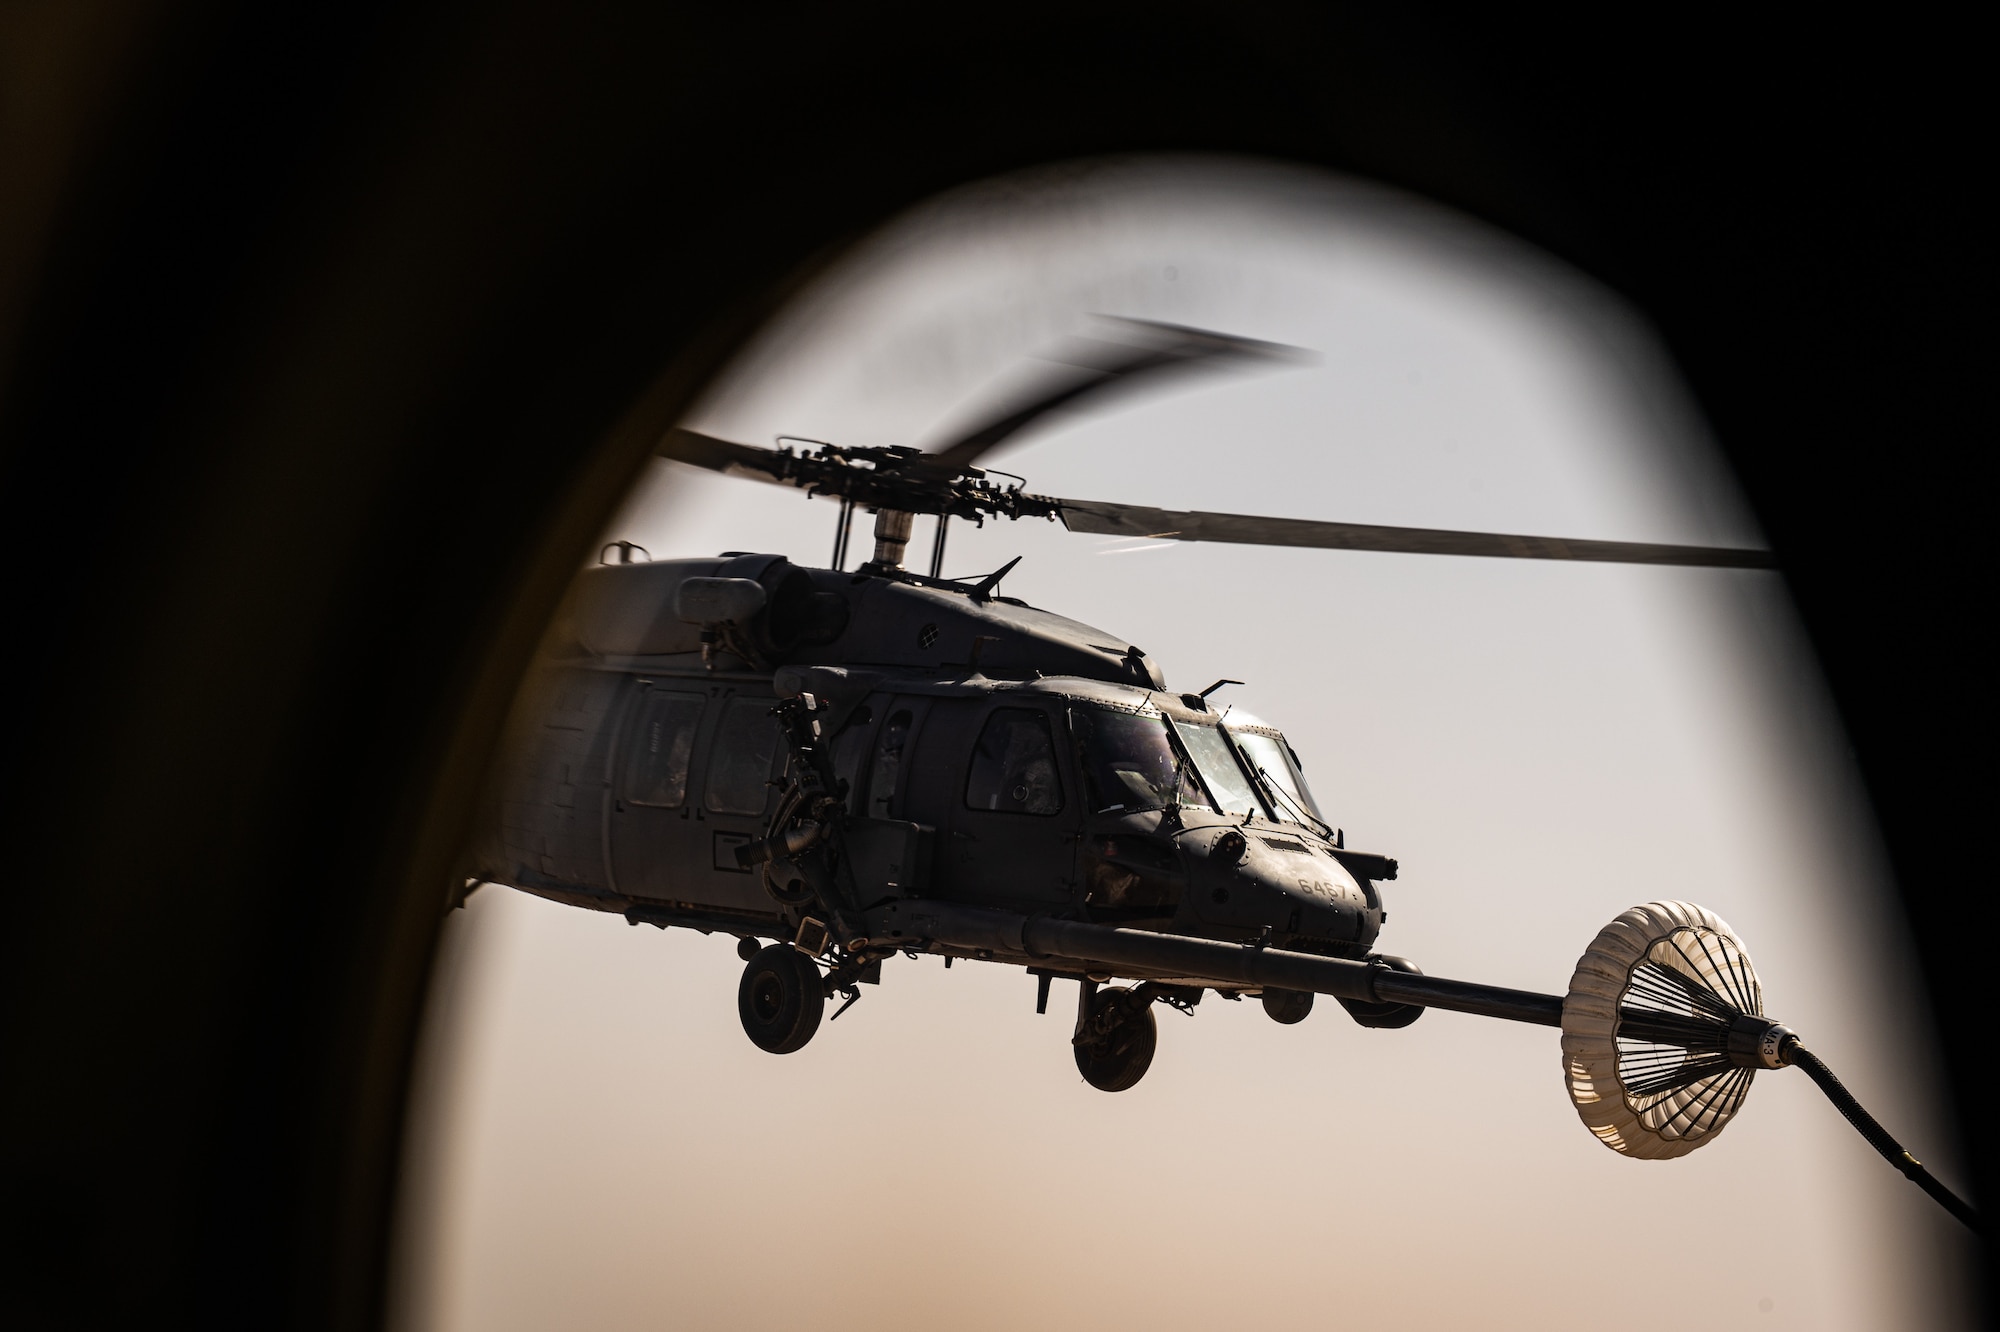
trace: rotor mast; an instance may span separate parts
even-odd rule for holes
[[[882,572],[893,572],[902,568],[905,551],[912,536],[915,515],[912,511],[888,508],[877,509],[874,526],[875,549],[871,564]]]

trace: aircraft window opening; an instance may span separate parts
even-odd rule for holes
[[[862,767],[874,736],[873,709],[865,703],[857,707],[841,730],[833,738],[834,767],[837,779],[844,784],[851,811],[861,812],[861,795]]]
[[[896,792],[901,763],[911,730],[913,717],[910,709],[897,709],[883,724],[869,783],[867,813],[873,817],[889,819]]]
[[[1096,813],[1131,812],[1175,806],[1213,807],[1193,764],[1188,762],[1162,717],[1092,707],[1072,708],[1071,719],[1091,793],[1091,807]]]
[[[965,793],[965,803],[971,809],[1047,816],[1058,813],[1063,805],[1062,790],[1056,762],[1053,738],[1047,715],[1038,709],[1002,708],[990,714],[974,750]]]
[[[658,691],[644,697],[632,745],[624,761],[620,784],[622,797],[627,804],[671,809],[680,807],[685,801],[691,756],[705,701],[703,695]]]
[[[1249,778],[1219,726],[1175,721],[1173,728],[1220,811],[1246,816],[1264,812]]]
[[[704,803],[709,812],[755,816],[763,813],[771,795],[771,768],[782,739],[777,721],[770,715],[771,703],[769,699],[738,697],[729,700],[713,740]]]
[[[1306,785],[1301,766],[1295,762],[1290,745],[1280,737],[1246,730],[1233,732],[1232,737],[1250,766],[1257,771],[1269,791],[1276,816],[1285,821],[1304,826],[1325,825],[1324,817]]]

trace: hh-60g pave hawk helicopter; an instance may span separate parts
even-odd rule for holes
[[[1073,347],[1064,379],[944,448],[755,448],[676,429],[658,450],[673,460],[839,500],[832,568],[805,569],[778,555],[731,552],[712,559],[636,560],[633,545],[578,577],[514,712],[466,883],[492,882],[643,923],[734,935],[745,963],[738,1010],[749,1039],[771,1053],[795,1052],[814,1036],[831,995],[850,1005],[896,953],[1019,965],[1038,978],[1038,1013],[1058,977],[1080,986],[1071,1044],[1082,1077],[1105,1092],[1137,1084],[1156,1051],[1155,1003],[1190,1012],[1205,994],[1257,998],[1275,1021],[1298,1023],[1324,993],[1366,1027],[1406,1027],[1429,1006],[1560,1028],[1568,1090],[1586,1126],[1615,1151],[1646,1158],[1678,1157],[1714,1137],[1736,1111],[1756,1070],[1802,1065],[1883,1155],[1971,1225],[1977,1217],[1889,1137],[1789,1030],[1763,1017],[1761,991],[1743,947],[1719,918],[1686,902],[1651,903],[1623,913],[1586,950],[1563,997],[1427,977],[1407,960],[1374,952],[1396,860],[1350,849],[1315,804],[1298,757],[1278,728],[1213,701],[1226,679],[1196,693],[1174,693],[1150,656],[1119,637],[999,594],[1011,563],[979,579],[944,579],[941,566],[950,519],[1046,517],[1085,533],[1302,547],[1739,568],[1771,568],[1769,552],[1371,526],[1150,508],[1043,496],[997,482],[975,464],[1053,410],[1198,363],[1290,359],[1293,350],[1203,331],[1124,319],[1115,338]],[[855,508],[875,512],[873,557],[850,572],[843,568]],[[903,567],[916,514],[937,519],[928,576]]]

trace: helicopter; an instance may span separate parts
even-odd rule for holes
[[[1070,1049],[1083,1081],[1106,1093],[1135,1087],[1158,1051],[1157,1007],[1255,999],[1277,1023],[1300,1023],[1324,994],[1363,1027],[1405,1028],[1434,1007],[1560,1028],[1570,1097],[1587,1128],[1615,1151],[1639,1157],[1675,1157],[1712,1139],[1740,1107],[1755,1071],[1802,1066],[1889,1161],[1971,1225],[1977,1217],[1877,1125],[1789,1029],[1767,1018],[1746,949],[1719,918],[1692,903],[1649,903],[1620,915],[1586,951],[1564,996],[1431,977],[1407,959],[1378,951],[1398,861],[1352,848],[1313,796],[1302,759],[1279,727],[1224,702],[1230,678],[1182,693],[1138,644],[1001,592],[1018,558],[981,577],[943,577],[951,521],[1044,519],[1079,533],[1176,541],[1721,568],[1774,569],[1769,550],[1583,540],[1185,511],[1041,495],[978,464],[1056,411],[1208,365],[1296,362],[1294,348],[1178,325],[1117,319],[1112,336],[1069,346],[1060,376],[934,450],[787,440],[765,449],[675,428],[657,446],[665,459],[838,501],[832,559],[821,569],[763,552],[658,560],[632,542],[611,542],[574,581],[513,712],[457,898],[487,882],[644,924],[734,937],[743,962],[737,1010],[747,1038],[771,1054],[794,1053],[853,1005],[896,955],[1017,966],[1037,979],[1036,1012],[1047,1013],[1055,980],[1078,986]],[[927,574],[904,565],[918,515],[935,520]],[[846,569],[856,510],[874,513],[871,558]]]

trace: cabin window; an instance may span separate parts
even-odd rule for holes
[[[1175,746],[1162,717],[1092,708],[1073,709],[1072,722],[1083,756],[1085,771],[1092,793],[1092,808],[1099,813],[1148,810],[1178,805],[1209,806],[1195,773]]]
[[[1175,720],[1173,727],[1196,766],[1218,810],[1232,814],[1250,815],[1262,812],[1250,782],[1218,726],[1187,723]]]
[[[621,784],[622,797],[629,804],[676,809],[684,803],[694,742],[705,701],[701,695],[658,691],[647,694],[642,701],[624,765]]]
[[[1063,802],[1052,734],[1047,715],[1037,709],[997,709],[986,721],[973,755],[965,796],[967,806],[972,809],[1051,816],[1061,810]]]
[[[889,818],[896,793],[901,765],[912,727],[913,718],[910,709],[896,709],[883,725],[869,784],[868,814],[878,818]]]
[[[769,699],[738,697],[729,702],[714,737],[704,802],[709,811],[722,814],[761,815],[769,802],[773,762],[782,738],[777,720],[770,715],[773,704]]]
[[[1289,746],[1282,738],[1251,731],[1232,732],[1233,738],[1249,765],[1265,785],[1276,815],[1283,820],[1303,825],[1325,821],[1306,784],[1302,770]]]

